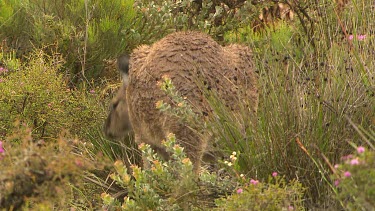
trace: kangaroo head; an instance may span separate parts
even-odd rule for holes
[[[130,122],[127,102],[126,95],[126,90],[128,83],[129,58],[127,55],[119,57],[117,61],[119,69],[123,74],[123,84],[120,88],[116,95],[112,100],[110,106],[110,111],[104,125],[104,132],[107,137],[112,138],[120,138],[125,136],[133,129]]]

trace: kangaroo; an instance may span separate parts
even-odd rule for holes
[[[120,138],[133,129],[136,143],[147,143],[164,158],[168,160],[168,155],[161,142],[170,133],[175,133],[178,142],[184,149],[188,157],[192,161],[195,171],[199,171],[202,157],[210,144],[209,135],[200,135],[188,125],[179,119],[157,109],[155,105],[157,101],[162,100],[173,105],[166,93],[159,88],[158,83],[162,81],[164,76],[169,77],[180,95],[184,97],[192,106],[194,112],[203,117],[212,116],[212,110],[204,96],[201,85],[196,82],[200,80],[206,89],[213,90],[229,110],[235,112],[239,110],[239,105],[244,104],[251,112],[256,113],[258,105],[258,97],[257,78],[252,60],[252,52],[248,47],[234,44],[225,47],[221,46],[205,33],[190,31],[185,32],[177,32],[170,34],[152,45],[143,45],[134,50],[130,56],[120,56],[117,62],[120,70],[123,74],[123,84],[111,103],[111,109],[104,126],[105,135],[111,138]]]

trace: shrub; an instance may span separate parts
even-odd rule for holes
[[[117,199],[106,193],[101,194],[103,201],[110,209],[135,210],[177,210],[182,209],[189,210],[214,206],[213,199],[233,190],[236,182],[227,177],[221,179],[215,174],[204,171],[197,177],[193,170],[193,166],[191,162],[186,156],[182,147],[176,144],[175,136],[171,133],[163,143],[167,150],[171,155],[171,160],[167,161],[162,161],[154,151],[147,145],[142,144],[140,148],[143,154],[145,164],[148,168],[142,169],[134,165],[129,170],[119,161],[114,164],[116,172],[110,176],[116,183],[124,188],[127,192],[123,202],[118,201]]]
[[[333,190],[335,191],[337,199],[339,200],[343,208],[350,210],[371,210],[375,209],[375,204],[373,199],[375,195],[375,149],[374,145],[375,141],[375,133],[371,130],[367,131],[363,127],[355,125],[349,118],[348,120],[360,136],[363,142],[368,148],[361,146],[357,146],[351,142],[351,144],[356,150],[357,152],[341,157],[341,161],[333,166],[329,162],[332,172],[331,178],[333,182]]]
[[[0,73],[1,80],[0,85],[0,120],[0,134],[3,138],[10,130],[14,122],[18,120],[32,127],[34,136],[41,138],[51,138],[56,137],[63,129],[70,130],[73,134],[82,135],[84,131],[93,126],[97,125],[102,109],[97,103],[99,101],[96,93],[89,93],[77,90],[73,90],[69,89],[62,75],[58,73],[63,61],[60,56],[56,55],[52,57],[48,56],[42,50],[36,50],[30,58],[29,63],[21,65],[20,70],[11,70]]]
[[[303,210],[302,199],[304,189],[299,182],[293,180],[290,184],[286,184],[285,180],[273,173],[273,178],[270,178],[268,183],[261,183],[256,180],[247,181],[243,175],[237,177],[233,177],[228,174],[221,174],[220,176],[214,173],[209,173],[203,169],[199,176],[195,175],[192,164],[185,154],[180,146],[175,144],[175,136],[171,133],[163,144],[171,154],[171,161],[162,161],[159,158],[148,145],[141,144],[140,148],[144,156],[147,168],[143,170],[136,166],[132,166],[131,169],[127,169],[120,161],[115,162],[116,173],[109,175],[115,182],[126,190],[127,193],[122,202],[107,193],[102,193],[102,198],[108,209],[135,210],[191,210],[202,209],[231,210],[265,210],[278,210],[284,208]],[[233,191],[238,184],[242,184],[233,195],[223,197],[233,192]],[[234,154],[230,157],[235,164]]]
[[[298,181],[294,180],[286,184],[285,179],[279,176],[270,177],[268,183],[263,183],[256,180],[252,179],[242,187],[238,188],[235,193],[227,197],[216,200],[216,204],[219,206],[214,210],[260,210],[289,210],[287,211],[296,210],[304,210],[303,201],[303,197],[305,189],[302,186]]]
[[[8,53],[2,52],[0,52],[0,64],[3,64],[1,65],[5,67],[2,67],[1,66],[2,70],[0,71],[0,75],[3,74],[4,74],[10,70],[19,70],[21,65],[21,64],[20,60],[16,58],[15,53],[14,51],[13,51]]]
[[[40,0],[27,2],[11,1],[2,1],[1,4],[0,25],[2,33],[0,37],[5,47],[17,50],[17,58],[21,58],[32,52],[33,48],[45,48],[45,52],[51,56],[57,51],[61,54],[65,61],[62,70],[74,81],[78,81],[77,79],[91,79],[99,75],[103,69],[103,59],[117,57],[121,52],[128,51],[138,44],[131,41],[135,39],[130,38],[136,13],[133,7],[134,1],[117,0],[95,1],[83,1],[71,0],[60,2],[55,2]],[[77,78],[77,73],[82,75]]]
[[[375,198],[375,155],[374,151],[370,151],[361,146],[359,146],[356,153],[347,155],[342,158],[342,163],[335,165],[335,173],[332,177],[337,190],[337,195],[338,199],[342,202],[345,208],[349,210],[371,210],[375,209],[375,204],[373,199]]]
[[[78,204],[84,204],[85,207],[94,209],[93,201],[99,197],[95,192],[96,188],[87,185],[83,180],[84,172],[88,170],[98,169],[102,168],[102,164],[88,159],[84,151],[80,151],[76,148],[82,143],[76,140],[68,139],[67,137],[59,138],[56,142],[46,142],[41,139],[33,139],[31,129],[21,124],[16,126],[14,131],[4,140],[0,142],[0,167],[1,171],[0,178],[0,208],[8,210],[50,210],[54,209],[65,210]],[[90,195],[90,198],[85,198],[85,195]]]

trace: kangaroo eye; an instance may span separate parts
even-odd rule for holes
[[[111,104],[111,110],[115,110],[117,107],[119,103],[119,101],[117,101]]]

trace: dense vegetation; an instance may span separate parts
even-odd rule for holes
[[[303,0],[257,1],[204,1],[72,0],[56,1],[34,0],[28,1],[0,0],[0,210],[63,210],[67,209],[88,210],[104,209],[109,210],[280,210],[326,209],[371,210],[375,209],[375,65],[375,4],[371,0],[341,1],[335,0],[312,1]],[[115,68],[115,59],[118,55],[130,52],[139,45],[153,43],[169,33],[181,30],[197,30],[205,32],[222,44],[241,43],[252,48],[259,78],[260,100],[257,125],[251,125],[249,116],[233,117],[213,94],[208,101],[217,115],[200,127],[211,131],[223,157],[214,171],[204,168],[199,176],[195,175],[183,149],[174,143],[176,138],[172,133],[166,139],[165,145],[173,155],[171,160],[163,161],[146,145],[139,146],[139,151],[130,136],[119,142],[106,139],[101,132],[109,101],[118,87],[120,79]],[[148,159],[151,169],[139,168],[141,152]],[[189,114],[187,102],[180,112],[181,118]],[[177,93],[166,90],[173,99],[183,101]]]

